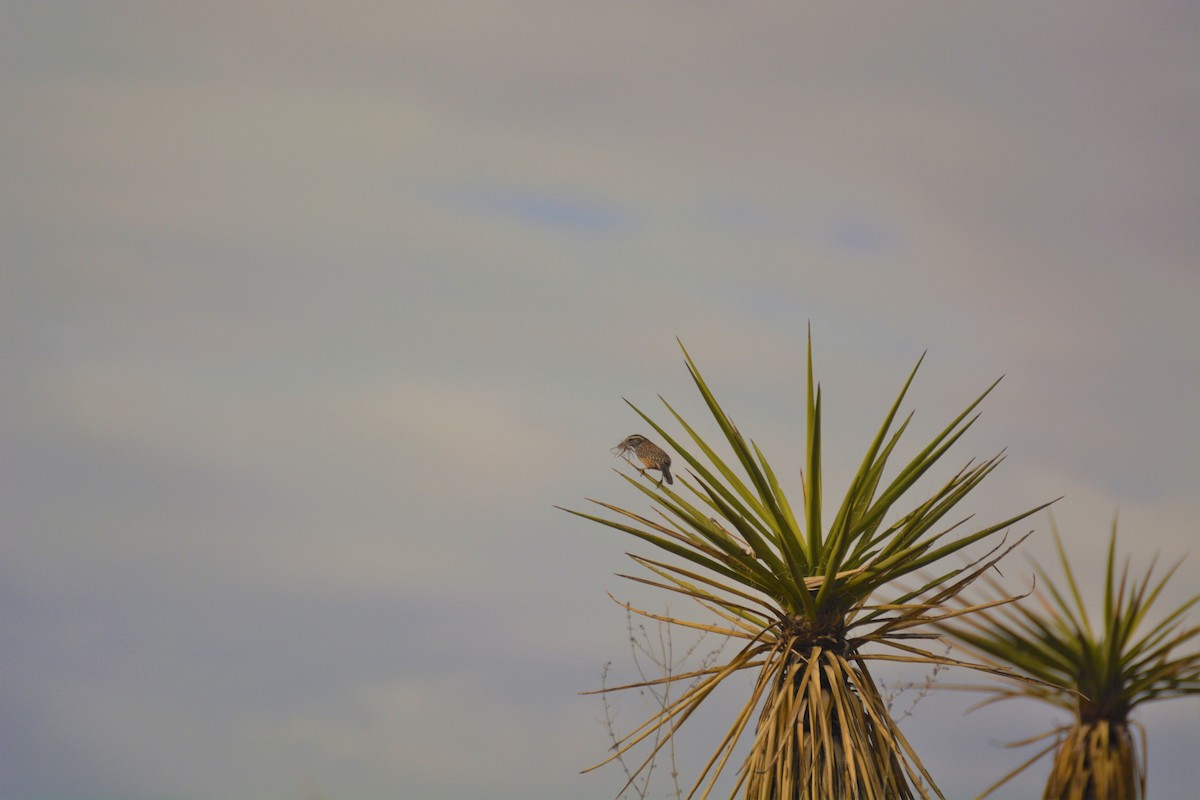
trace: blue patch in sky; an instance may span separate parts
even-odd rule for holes
[[[574,232],[608,233],[631,228],[636,220],[632,213],[616,205],[586,198],[510,187],[478,187],[455,193],[455,200],[466,208],[517,219],[529,224]]]
[[[897,237],[888,229],[879,223],[862,215],[854,214],[846,214],[834,219],[825,227],[822,238],[834,249],[853,255],[877,255],[894,250],[897,244]]]

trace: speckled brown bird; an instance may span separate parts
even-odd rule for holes
[[[638,434],[634,434],[627,437],[614,448],[614,452],[619,455],[626,455],[631,452],[639,459],[645,468],[659,471],[662,477],[659,484],[664,481],[668,484],[672,484],[673,480],[670,470],[671,458],[666,452],[645,437]]]

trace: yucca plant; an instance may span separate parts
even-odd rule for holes
[[[663,399],[664,406],[690,440],[686,445],[630,403],[636,412],[688,465],[673,489],[647,477],[622,476],[654,502],[654,518],[594,499],[616,519],[575,511],[571,513],[622,531],[682,561],[631,555],[651,576],[627,578],[690,597],[717,617],[711,622],[686,620],[625,606],[644,617],[731,637],[741,648],[725,663],[616,688],[644,687],[668,681],[689,681],[688,688],[618,743],[610,762],[644,741],[654,742],[643,768],[720,684],[742,669],[756,672],[752,690],[716,750],[694,781],[689,797],[710,795],[744,733],[754,731],[731,794],[761,800],[941,797],[917,754],[889,715],[868,663],[879,661],[971,666],[921,648],[921,639],[937,638],[927,624],[974,610],[948,607],[948,602],[1015,545],[993,540],[989,553],[966,565],[950,556],[999,533],[1048,503],[972,532],[958,533],[966,518],[948,523],[947,516],[1003,459],[1003,452],[980,463],[968,462],[916,506],[899,512],[896,505],[978,418],[975,411],[995,382],[912,458],[895,470],[888,465],[912,415],[895,426],[900,406],[921,364],[919,359],[887,413],[828,526],[824,521],[820,387],[813,383],[811,338],[808,349],[807,440],[799,506],[794,508],[759,446],[747,440],[724,412],[685,349],[688,370],[736,460],[730,463]],[[917,590],[895,589],[895,580],[919,572],[926,582]]]
[[[1020,697],[1048,703],[1070,714],[1070,721],[1012,746],[1049,742],[1038,753],[1002,778],[981,796],[986,796],[1053,751],[1053,765],[1042,797],[1046,800],[1137,800],[1146,796],[1146,732],[1130,716],[1135,709],[1146,703],[1200,693],[1200,651],[1179,652],[1200,633],[1200,626],[1185,627],[1185,614],[1200,598],[1196,595],[1151,624],[1151,608],[1183,559],[1155,581],[1153,560],[1142,578],[1130,577],[1129,558],[1117,573],[1117,524],[1115,518],[1108,544],[1102,615],[1094,627],[1056,526],[1050,521],[1064,580],[1057,585],[1040,566],[1035,565],[1038,587],[1029,601],[990,610],[943,625],[951,639],[989,664],[1006,667],[1043,682],[990,687],[982,705]],[[999,582],[988,577],[984,597],[1004,594]]]

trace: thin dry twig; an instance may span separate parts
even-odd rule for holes
[[[692,662],[701,646],[708,637],[708,632],[703,632],[677,656],[670,624],[658,619],[653,634],[644,623],[635,621],[633,611],[626,606],[626,621],[633,664],[639,678],[639,694],[660,712],[670,707],[675,700],[676,685],[683,666]],[[612,669],[612,662],[607,662],[602,671],[600,692],[604,714],[603,722],[612,742],[610,749],[619,753],[616,758],[627,778],[627,787],[620,796],[635,796],[640,800],[649,797],[651,779],[658,765],[657,756],[639,773],[631,767],[620,750],[624,736],[617,732],[617,711],[608,695],[620,687],[608,686],[608,677]],[[665,751],[671,785],[668,796],[682,800],[686,793],[680,784],[674,739],[662,742],[663,729],[659,729],[650,741],[651,749]],[[692,688],[712,666],[724,648],[727,639],[699,656],[699,666],[690,671],[695,675],[683,688],[684,694]],[[671,615],[668,607],[665,617]]]

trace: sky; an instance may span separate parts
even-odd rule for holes
[[[1200,314],[1200,8],[1193,2],[808,4],[661,0],[583,2],[8,2],[0,11],[0,800],[367,798],[605,800],[625,781],[618,766],[583,774],[608,748],[601,701],[579,693],[635,676],[625,615],[607,594],[662,612],[673,600],[621,579],[633,541],[555,510],[597,498],[640,507],[608,449],[644,425],[622,398],[666,423],[660,394],[703,428],[705,412],[684,366],[678,336],[742,431],[760,443],[796,495],[804,434],[804,360],[809,326],[824,406],[827,499],[843,487],[914,362],[928,353],[907,400],[914,449],[1003,374],[977,425],[952,450],[944,472],[1007,448],[1007,460],[964,504],[982,526],[1062,495],[1053,514],[1080,573],[1097,576],[1114,514],[1136,570],[1191,554],[1161,602],[1181,603],[1195,587],[1200,506]],[[916,704],[903,727],[948,798],[973,796],[1026,757],[1000,746],[1062,722],[1051,710],[1015,705],[963,714],[975,697],[936,691]],[[1152,800],[1185,797],[1200,781],[1200,708],[1191,700],[1145,708]],[[680,766],[711,753],[738,698],[734,686],[683,731]],[[1004,573],[1027,587],[1032,559],[1052,567],[1048,517],[1040,513],[1012,533],[1035,532]],[[624,731],[648,712],[642,697],[613,697]],[[1046,762],[996,797],[1011,800],[1037,792]]]

